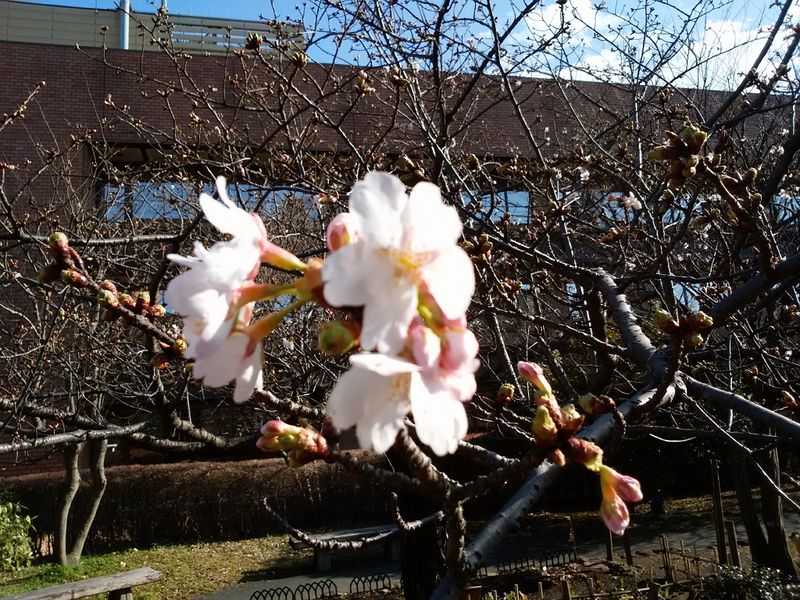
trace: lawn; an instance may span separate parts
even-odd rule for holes
[[[39,563],[16,573],[0,573],[0,597],[78,580],[147,566],[162,572],[164,580],[135,589],[135,598],[145,600],[188,599],[237,584],[250,573],[264,571],[274,567],[280,568],[298,560],[298,553],[290,549],[285,535],[240,541],[154,547],[140,550],[134,549],[84,557],[79,568],[69,568],[49,563]]]

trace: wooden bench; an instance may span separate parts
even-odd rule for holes
[[[71,600],[104,593],[108,593],[109,600],[132,600],[133,596],[132,591],[133,587],[158,581],[163,578],[160,572],[148,567],[144,567],[130,571],[92,578],[15,595],[3,600]]]
[[[391,524],[322,533],[311,535],[315,539],[321,541],[336,541],[341,542],[360,541],[384,534],[389,534],[374,543],[384,543],[385,557],[394,561],[400,560],[400,541],[399,530],[396,525]],[[332,549],[314,548],[314,556],[317,571],[330,571],[332,567],[331,558]],[[290,537],[289,543],[294,550],[313,547],[304,541],[294,537]]]

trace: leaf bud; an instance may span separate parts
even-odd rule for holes
[[[511,403],[513,399],[516,390],[514,385],[510,383],[503,383],[499,388],[496,397],[496,401],[499,406],[504,407]]]
[[[603,450],[598,445],[591,441],[584,439],[574,437],[567,440],[564,450],[567,456],[570,460],[583,465],[590,471],[599,471],[603,458]]]
[[[679,325],[669,312],[661,308],[660,308],[655,311],[653,318],[653,324],[659,329],[669,334],[677,333],[679,329]]]
[[[103,307],[113,309],[119,307],[119,302],[115,293],[105,289],[101,289],[98,293],[97,298],[98,304]]]
[[[83,275],[72,269],[61,270],[60,277],[63,283],[75,287],[85,287],[89,285],[88,279]]]
[[[538,406],[532,428],[532,432],[538,446],[543,447],[547,447],[555,445],[557,441],[558,431],[557,427],[550,414],[550,411],[544,406]]]
[[[336,356],[341,355],[349,351],[357,345],[360,334],[360,324],[352,320],[334,320],[323,324],[319,331],[318,340],[318,344],[319,350],[325,354]]]
[[[689,326],[693,329],[706,329],[712,327],[714,322],[712,317],[702,311],[698,311],[691,314],[689,318]]]

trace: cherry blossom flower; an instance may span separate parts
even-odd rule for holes
[[[211,351],[227,337],[232,327],[231,304],[237,291],[248,281],[247,277],[258,259],[258,254],[253,254],[245,245],[220,242],[207,251],[200,243],[195,245],[195,258],[176,255],[167,256],[173,261],[190,269],[171,280],[166,289],[165,300],[170,309],[184,316],[184,335],[189,345],[186,354],[186,358],[195,358]]]
[[[228,336],[209,353],[196,358],[194,365],[194,376],[198,379],[202,379],[204,384],[211,387],[222,387],[235,380],[234,402],[239,404],[248,400],[256,389],[261,389],[263,385],[262,348],[260,340],[254,343],[250,335],[243,332],[235,331]]]
[[[261,344],[250,335],[236,328],[248,325],[252,312],[252,305],[239,298],[244,293],[257,291],[254,280],[263,258],[277,256],[279,261],[284,259],[283,251],[268,241],[263,221],[256,215],[235,206],[227,194],[226,180],[220,176],[216,181],[219,202],[206,194],[201,194],[199,202],[205,216],[220,232],[232,236],[231,240],[218,242],[208,249],[198,242],[194,243],[194,256],[168,255],[170,260],[189,269],[168,283],[165,297],[167,304],[184,318],[184,333],[188,346],[184,356],[195,359],[194,376],[212,387],[221,387],[232,381],[237,382],[233,401],[240,403],[248,399],[256,388],[261,387],[263,377]]]
[[[220,232],[232,235],[233,239],[229,241],[217,242],[209,250],[197,241],[194,245],[194,256],[189,257],[173,254],[167,256],[170,260],[189,269],[172,280],[167,286],[165,300],[172,310],[184,316],[184,334],[189,345],[186,358],[195,358],[212,352],[230,333],[233,322],[231,306],[237,291],[255,276],[260,265],[261,254],[270,246],[263,223],[260,218],[235,206],[228,196],[226,181],[222,176],[215,180],[220,202],[205,194],[201,194],[199,202],[205,216]]]
[[[443,204],[438,187],[428,183],[419,183],[407,194],[403,183],[396,177],[387,173],[371,172],[353,187],[349,199],[350,229],[359,233],[351,243],[341,246],[329,255],[323,267],[324,299],[332,306],[363,306],[361,345],[366,349],[376,348],[379,352],[395,354],[403,347],[409,326],[417,311],[420,291],[429,292],[447,318],[461,317],[469,305],[474,288],[474,275],[470,258],[457,244],[463,227],[455,209]]]
[[[467,431],[467,418],[463,403],[474,395],[476,387],[474,372],[477,368],[475,353],[465,354],[461,363],[455,364],[451,356],[448,362],[443,361],[442,342],[432,330],[416,322],[409,332],[409,343],[405,353],[411,360],[374,353],[360,354],[350,357],[352,368],[340,377],[330,396],[326,411],[331,415],[334,427],[345,429],[355,425],[360,446],[383,453],[392,445],[400,429],[404,427],[404,418],[410,411],[413,416],[418,438],[439,456],[454,452]],[[466,330],[461,335],[466,339],[475,337]],[[468,340],[462,345],[473,348]]]

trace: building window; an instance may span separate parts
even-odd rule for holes
[[[104,184],[101,189],[101,200],[106,219],[111,222],[119,222],[129,220],[179,220],[195,218],[199,206],[197,201],[201,192],[215,195],[216,191],[212,183],[207,183],[202,186],[171,182],[140,181],[126,184]],[[232,201],[244,209],[262,214],[266,218],[290,220],[292,225],[312,225],[320,221],[316,202],[317,194],[309,190],[290,186],[263,187],[250,184],[229,184],[227,190]]]
[[[521,224],[527,224],[530,219],[530,197],[527,190],[505,190],[487,193],[477,192],[465,192],[462,196],[464,204],[468,205],[476,199],[480,199],[480,211],[486,216],[493,219],[498,219],[505,213],[510,213],[512,223]]]

